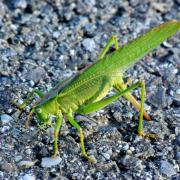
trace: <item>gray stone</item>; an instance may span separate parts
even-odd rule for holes
[[[1,162],[0,165],[0,169],[6,172],[13,172],[14,170],[14,168],[12,164],[5,161],[6,162]]]
[[[38,67],[36,68],[31,70],[27,75],[27,79],[30,80],[35,81],[33,82],[38,82],[39,80],[43,80],[45,78],[46,74],[45,70],[42,68]]]
[[[107,153],[102,153],[103,157],[107,160],[111,159],[110,158],[110,155]]]
[[[180,152],[177,152],[176,155],[176,160],[179,161],[180,164]]]
[[[96,27],[94,24],[90,23],[89,23],[84,26],[84,30],[87,35],[92,37],[95,33]]]
[[[29,168],[33,166],[34,166],[34,164],[38,161],[36,160],[34,161],[21,161],[17,164],[20,166],[24,168]]]
[[[2,125],[9,124],[11,120],[12,122],[13,120],[13,118],[7,114],[2,114],[1,116],[1,120],[0,123],[1,121]]]
[[[168,177],[170,177],[176,174],[176,172],[172,164],[171,165],[168,161],[162,160],[160,163],[160,169],[161,173],[167,176]]]
[[[155,106],[158,107],[162,107],[162,108],[166,107],[167,103],[166,102],[165,92],[166,94],[166,88],[162,87],[163,86],[158,86],[156,91],[155,94],[152,95],[150,99],[151,103]]]
[[[113,114],[113,116],[116,120],[118,122],[122,122],[123,121],[121,112],[117,111],[116,110]]]
[[[141,171],[143,168],[142,161],[137,158],[131,157],[133,156],[126,155],[125,157],[121,158],[120,163],[121,164],[127,169],[130,170]]]

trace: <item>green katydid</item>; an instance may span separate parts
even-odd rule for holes
[[[149,115],[144,110],[145,83],[141,81],[129,86],[123,82],[123,72],[128,68],[135,63],[142,57],[156,47],[165,40],[180,30],[180,21],[172,20],[162,24],[150,30],[136,39],[119,48],[117,39],[114,35],[110,38],[105,47],[98,57],[98,61],[75,76],[76,77],[71,78],[63,83],[58,85],[45,95],[40,91],[36,89],[31,92],[23,103],[19,106],[21,109],[25,107],[33,94],[36,93],[40,98],[32,108],[31,112],[36,114],[38,119],[45,124],[50,124],[50,115],[56,115],[56,122],[54,130],[54,158],[58,153],[58,137],[64,114],[72,125],[78,130],[80,137],[80,143],[82,155],[90,161],[93,161],[87,154],[84,145],[84,138],[81,126],[73,119],[73,113],[87,114],[98,110],[106,106],[116,100],[121,96],[123,96],[133,104],[140,113],[138,128],[138,134],[142,136],[146,136],[143,132],[142,127],[143,117],[148,120],[150,120]],[[132,95],[130,91],[141,86],[141,102],[139,103]],[[112,86],[116,90],[116,94],[109,97],[105,97],[109,91]],[[106,55],[107,52],[112,45],[115,45],[115,51]]]

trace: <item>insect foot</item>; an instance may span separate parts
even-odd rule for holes
[[[93,164],[97,163],[97,160],[94,158],[90,156],[86,156],[88,155],[84,156],[88,161],[89,162]]]
[[[146,138],[153,139],[157,139],[158,137],[158,135],[153,133],[147,133],[147,134],[142,131],[143,132],[139,132],[138,135]]]

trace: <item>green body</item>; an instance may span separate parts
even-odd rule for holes
[[[80,134],[81,142],[81,146],[83,155],[88,158],[84,146],[82,130],[80,126],[73,119],[72,113],[77,112],[83,114],[87,114],[98,109],[102,108],[110,103],[114,100],[123,95],[127,99],[140,111],[140,119],[138,131],[139,134],[142,135],[142,122],[143,114],[146,119],[150,119],[146,112],[143,109],[144,96],[145,92],[145,87],[144,83],[140,82],[133,85],[128,88],[127,85],[123,81],[123,72],[136,62],[142,57],[156,47],[165,40],[169,37],[176,33],[180,28],[180,22],[173,20],[156,27],[152,29],[143,35],[132,41],[120,48],[118,46],[117,39],[114,37],[112,37],[98,59],[97,62],[78,74],[77,76],[60,85],[59,84],[53,89],[48,93],[43,96],[36,104],[33,108],[33,112],[35,112],[40,120],[44,122],[49,122],[49,115],[57,115],[57,121],[55,129],[55,149],[54,156],[57,152],[57,142],[59,130],[62,122],[62,114],[64,113],[68,119],[71,124],[77,128]],[[138,86],[142,87],[141,104],[139,104],[129,91],[133,89],[138,87]],[[111,97],[104,99],[104,98],[112,87],[117,91],[117,94]],[[116,50],[106,56],[105,55],[108,49],[114,42],[115,44]]]
[[[176,21],[170,21],[150,30],[150,31],[115,51],[111,53],[105,57],[99,60],[88,68],[67,84],[64,88],[59,90],[58,94],[54,97],[53,101],[57,101],[62,112],[66,112],[70,111],[74,112],[84,105],[93,102],[97,101],[105,97],[112,86],[113,86],[121,81],[123,76],[123,72],[147,53],[169,37],[173,35],[180,27],[180,23]],[[49,101],[44,104],[49,104]],[[53,90],[51,93],[54,94]],[[43,104],[40,105],[43,106]]]

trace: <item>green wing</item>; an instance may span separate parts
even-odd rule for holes
[[[61,95],[71,94],[75,89],[77,89],[82,86],[82,87],[89,82],[90,83],[95,83],[95,79],[97,78],[110,77],[108,78],[115,76],[122,76],[122,73],[128,68],[135,63],[142,57],[155,48],[161,43],[168,38],[177,32],[180,28],[180,22],[175,20],[170,21],[162,24],[158,26],[153,28],[144,34],[115,51],[111,53],[104,58],[99,60],[94,64],[87,69],[81,74],[73,81],[61,91]]]

